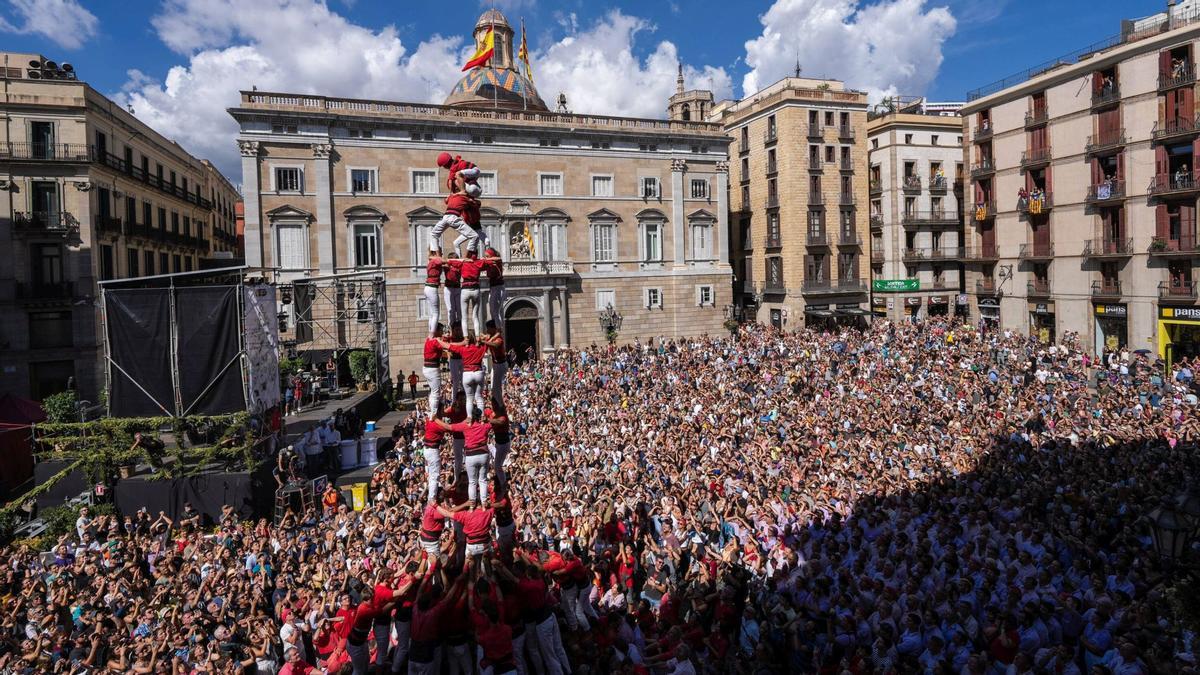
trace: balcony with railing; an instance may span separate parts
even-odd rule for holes
[[[1191,171],[1177,171],[1169,174],[1157,174],[1152,180],[1146,191],[1152,196],[1184,196],[1200,194],[1200,182]]]
[[[1160,73],[1158,79],[1158,90],[1161,92],[1176,88],[1194,84],[1196,80],[1196,71],[1194,65],[1190,63],[1183,63],[1173,69],[1169,72]]]
[[[1051,293],[1051,285],[1049,279],[1035,279],[1027,282],[1027,297],[1048,297]]]
[[[766,169],[766,173],[767,177],[772,177],[778,173],[778,166],[777,161],[773,159],[769,159],[767,163]]]
[[[777,229],[767,232],[766,244],[765,242],[766,248],[782,248],[782,241],[781,232]]]
[[[1159,142],[1192,137],[1196,136],[1200,129],[1197,123],[1197,117],[1178,117],[1166,120],[1157,121],[1152,129],[1152,139]]]
[[[1025,128],[1037,127],[1047,123],[1049,118],[1047,109],[1042,108],[1028,111],[1027,112],[1024,119],[1024,124]]]
[[[1018,259],[1023,260],[1045,260],[1054,258],[1054,249],[1053,245],[1048,243],[1041,244],[1033,243],[1020,244]]]
[[[1121,282],[1118,280],[1093,280],[1091,286],[1091,297],[1096,298],[1113,299],[1120,298],[1122,294]]]
[[[933,262],[944,261],[954,261],[966,258],[966,249],[961,247],[924,247],[922,248],[906,248],[903,252],[903,258],[905,262],[916,262],[929,261]]]
[[[824,163],[821,158],[817,157],[812,157],[810,156],[808,160],[808,170],[815,172],[820,172],[824,170]]]
[[[882,265],[885,260],[885,255],[883,251],[879,250],[871,250],[871,263],[874,265]]]
[[[778,140],[777,128],[771,127],[764,132],[763,140],[765,145],[770,145],[776,143]]]
[[[750,149],[748,139],[743,138],[739,140],[738,149],[739,154],[744,154],[749,153]]]
[[[70,282],[42,283],[30,283],[18,282],[16,286],[16,299],[24,301],[67,301],[74,297],[74,284]]]
[[[1089,186],[1086,198],[1087,203],[1101,205],[1099,204],[1114,203],[1119,202],[1125,199],[1126,186],[1124,180],[1111,179]]]
[[[778,193],[774,193],[767,195],[765,203],[765,208],[779,208],[779,200]]]
[[[855,129],[850,125],[838,125],[837,130],[838,139],[849,140],[853,140],[855,137]]]
[[[810,247],[825,248],[830,247],[830,239],[826,230],[817,230],[807,229],[806,245]]]
[[[808,205],[813,206],[823,206],[825,203],[824,195],[819,192],[813,191],[809,193]]]
[[[869,192],[870,196],[877,196],[882,194],[883,188],[881,181],[873,179],[874,180],[869,181]]]
[[[956,212],[943,209],[942,210],[905,212],[902,216],[902,224],[907,228],[912,228],[924,226],[949,227],[956,226],[959,222]]]
[[[839,230],[838,242],[839,246],[846,247],[861,247],[863,242],[857,231],[848,229]]]
[[[840,206],[856,206],[856,196],[851,192],[841,192],[839,195],[838,202]]]
[[[809,138],[822,138],[824,133],[822,125],[818,123],[813,123],[809,122],[807,134]]]
[[[1158,286],[1158,293],[1160,301],[1169,302],[1193,303],[1197,298],[1197,284],[1194,280],[1186,279],[1173,279],[1166,281],[1161,281]]]
[[[1030,193],[1028,197],[1018,198],[1017,205],[1017,211],[1022,215],[1040,215],[1049,212],[1053,206],[1053,198],[1052,193],[1041,191]]]
[[[550,261],[540,261],[527,260],[523,261],[511,261],[505,264],[505,274],[516,276],[526,276],[569,275],[574,274],[573,261],[568,260]]]
[[[0,144],[0,161],[59,162],[65,162],[86,163],[92,161],[92,149],[89,145],[83,144],[28,142],[9,142]]]
[[[983,202],[975,205],[972,211],[972,217],[977,222],[987,221],[996,217],[996,208],[994,202]]]
[[[997,291],[997,285],[994,279],[990,278],[976,280],[975,289],[976,293],[980,295],[994,295]]]
[[[922,189],[922,183],[920,177],[916,175],[908,175],[903,178],[902,185],[903,191],[909,194],[920,193]]]
[[[945,194],[949,188],[949,180],[943,175],[933,175],[929,177],[929,192],[936,194]]]
[[[1094,134],[1089,136],[1085,145],[1085,153],[1090,155],[1106,153],[1117,150],[1125,145],[1127,141],[1124,128],[1120,128],[1103,132],[1098,134]]]
[[[122,226],[122,219],[118,217],[101,215],[96,215],[94,218],[96,231],[100,234],[110,234],[119,235],[123,233]]]
[[[147,174],[140,167],[128,165],[124,159],[110,153],[96,154],[95,162],[131,177],[164,193],[204,209],[212,209],[212,204],[210,200],[195,193],[184,190],[182,186],[169,183],[161,179],[156,175]]]
[[[882,230],[883,226],[883,216],[879,214],[872,214],[869,218],[869,223],[871,231]]]
[[[994,244],[982,245],[966,248],[964,252],[964,260],[985,263],[997,261],[999,257],[998,252],[998,247]]]
[[[30,233],[34,234],[55,233],[64,235],[73,230],[76,226],[74,217],[68,212],[46,211],[35,211],[31,212],[14,212],[12,218],[13,229],[18,233]]]
[[[1112,84],[1092,93],[1091,100],[1091,108],[1093,112],[1101,110],[1115,105],[1119,103],[1121,98],[1121,94],[1119,86]]]
[[[839,170],[843,172],[853,172],[855,169],[852,160],[848,157],[844,157],[839,160]]]
[[[974,133],[973,137],[973,141],[977,143],[986,141],[992,138],[993,134],[993,130],[990,125],[985,127],[983,126],[978,127]]]
[[[1133,252],[1133,242],[1132,238],[1116,239],[1101,238],[1086,241],[1081,255],[1086,258],[1105,259],[1117,259],[1130,257]]]
[[[992,174],[995,172],[995,168],[993,160],[989,159],[984,159],[972,164],[970,176],[973,179]]]
[[[1195,234],[1190,234],[1174,239],[1162,237],[1153,238],[1148,249],[1149,255],[1160,257],[1187,257],[1200,256],[1200,243]]]
[[[808,295],[837,295],[866,293],[867,285],[862,279],[812,280],[806,279],[802,284],[802,293]]]
[[[1030,149],[1023,151],[1020,164],[1022,169],[1026,169],[1035,168],[1049,164],[1051,157],[1051,148],[1046,147]]]

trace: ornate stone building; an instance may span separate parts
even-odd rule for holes
[[[474,28],[477,41],[490,25],[496,32],[496,53],[490,64],[467,72],[443,105],[348,99],[287,93],[243,92],[241,104],[229,111],[239,123],[245,200],[245,244],[248,265],[266,267],[281,283],[343,273],[376,272],[387,281],[387,328],[393,377],[418,367],[428,314],[422,289],[429,231],[443,215],[446,175],[434,163],[440,150],[463,156],[481,167],[483,226],[506,260],[507,300],[503,308],[510,347],[541,350],[603,342],[605,335],[597,314],[611,305],[623,318],[618,340],[721,332],[732,287],[726,235],[728,139],[719,124],[549,112],[515,56],[512,30],[499,12],[489,9]]]

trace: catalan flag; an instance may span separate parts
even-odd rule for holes
[[[462,70],[466,71],[486,64],[494,56],[494,31],[493,27],[489,26],[477,49],[476,53],[472,57],[463,67]]]
[[[523,19],[522,20],[522,30],[521,41],[518,53],[519,60],[523,63],[526,77],[532,84],[534,80],[532,76],[531,67],[529,61],[525,27]]]
[[[527,220],[524,227],[524,236],[532,258],[536,258],[536,252],[534,247],[534,243],[530,227]]]

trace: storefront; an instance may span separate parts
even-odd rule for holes
[[[1126,304],[1094,304],[1095,326],[1095,354],[1100,355],[1108,351],[1114,351],[1126,347],[1128,343],[1128,332],[1127,325],[1128,309]]]
[[[880,318],[886,318],[887,312],[888,299],[884,297],[876,296],[872,298],[872,312],[875,317]]]
[[[1157,324],[1158,331],[1158,355],[1165,359],[1169,367],[1181,359],[1191,359],[1200,354],[1200,307],[1194,306],[1185,307],[1160,307]]]
[[[904,297],[904,316],[907,318],[914,318],[919,315],[922,302],[922,297]]]
[[[811,304],[805,306],[805,323],[808,328],[819,329],[831,328],[836,322],[836,313],[830,309],[830,304]]]
[[[1029,307],[1031,335],[1035,337],[1040,341],[1047,344],[1054,343],[1056,339],[1055,326],[1055,316],[1054,303],[1030,303]]]
[[[984,330],[991,330],[998,329],[1000,321],[1000,303],[999,298],[992,296],[978,297],[978,303],[981,322],[981,328]]]
[[[947,316],[949,312],[949,296],[943,295],[937,295],[928,297],[928,307],[927,314],[930,316]]]
[[[836,315],[838,324],[844,326],[863,328],[867,325],[872,316],[872,312],[863,308],[857,303],[836,303]]]
[[[969,296],[964,293],[957,295],[955,307],[955,316],[965,320],[970,317],[970,311]]]

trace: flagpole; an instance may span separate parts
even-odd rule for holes
[[[525,54],[526,45],[526,41],[525,37],[526,33],[525,28],[524,19],[522,16],[521,23],[522,28],[521,47],[522,52],[526,56],[521,60],[527,60],[527,54]],[[521,83],[523,103],[523,111],[527,111],[527,93],[525,83]]]

